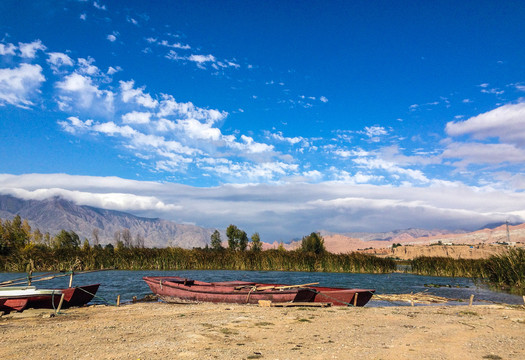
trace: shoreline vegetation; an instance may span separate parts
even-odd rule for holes
[[[146,248],[139,242],[132,245],[131,236],[124,231],[121,238],[117,239],[116,246],[109,244],[103,246],[99,244],[92,245],[86,238],[82,243],[76,232],[63,230],[53,237],[48,234],[41,234],[38,229],[32,231],[26,220],[17,216],[12,221],[0,219],[0,272],[62,271],[83,271],[107,269],[134,270],[240,270],[369,273],[383,274],[398,271],[398,263],[393,259],[355,252],[344,254],[335,254],[325,251],[323,236],[315,232],[302,238],[301,249],[286,251],[282,245],[278,249],[262,250],[259,236],[256,232],[249,240],[245,232],[230,224],[226,232],[228,239],[228,248],[223,247],[218,230],[211,235],[211,247],[188,249],[174,247],[160,248]],[[420,275],[454,277],[465,277],[484,282],[496,289],[508,291],[519,294],[525,294],[525,248],[511,248],[504,254],[491,256],[487,259],[455,259],[443,257],[419,257],[409,261],[402,261],[406,266],[404,272]]]

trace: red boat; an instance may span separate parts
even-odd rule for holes
[[[30,298],[26,308],[48,308],[50,309],[57,308],[62,294],[63,292],[64,296],[62,307],[63,309],[73,307],[83,306],[92,300],[98,290],[100,284],[91,284],[91,285],[72,287],[63,289],[59,289],[58,302],[55,298],[51,297],[39,299]]]
[[[291,302],[313,302],[316,294],[307,288],[292,286],[268,286],[264,284],[260,284],[244,282],[221,282],[211,283],[177,277],[143,277],[143,279],[148,285],[153,293],[157,295],[162,299],[169,302],[201,302],[255,304],[260,300],[269,300],[276,303]]]
[[[313,301],[323,303],[330,303],[334,306],[356,306],[361,307],[367,304],[375,292],[375,289],[362,289],[348,288],[326,287],[320,287],[315,284],[295,285],[273,284],[265,284],[253,282],[235,281],[225,283],[235,286],[246,286],[269,287],[277,287],[275,288],[290,286],[294,286],[308,289],[312,292],[316,294]],[[219,285],[224,283],[213,283]]]
[[[336,306],[357,306],[361,307],[367,304],[373,295],[375,291],[374,289],[349,289],[341,288],[319,287],[312,287],[310,288],[316,291],[315,302],[329,302]]]
[[[101,284],[94,284],[90,285],[60,289],[38,289],[34,286],[16,287],[6,287],[0,288],[0,311],[7,313],[14,311],[20,312],[28,308],[43,308],[54,309],[58,308],[62,294],[64,294],[64,299],[62,304],[62,308],[67,308],[75,306],[83,306],[92,300],[100,285]]]
[[[21,312],[26,307],[28,300],[28,298],[0,298],[0,311],[4,313],[5,314],[7,314],[13,311]]]
[[[244,303],[256,303],[260,300],[270,300],[274,302],[328,302],[336,306],[364,306],[371,298],[375,290],[371,289],[351,289],[327,287],[319,287],[314,284],[294,285],[258,283],[254,282],[238,281],[214,282],[210,283],[176,277],[143,277],[151,290],[165,300],[170,301],[178,300],[187,301],[229,302]]]

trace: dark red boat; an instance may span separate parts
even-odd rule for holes
[[[57,308],[62,294],[64,294],[64,299],[62,305],[62,309],[73,307],[77,307],[82,306],[90,302],[93,298],[98,290],[100,284],[93,284],[89,285],[72,287],[63,289],[58,289],[59,293],[57,302],[56,295],[54,297],[40,298],[38,299],[30,298],[26,307],[27,308],[48,308],[50,309]]]
[[[214,282],[210,283],[176,277],[143,277],[151,290],[165,300],[170,301],[178,300],[183,301],[233,302],[240,303],[256,303],[260,300],[270,300],[274,302],[328,302],[336,306],[364,306],[371,298],[375,290],[371,289],[351,289],[327,287],[319,287],[314,284],[295,285],[273,284],[239,281]]]
[[[296,285],[274,284],[265,284],[253,282],[236,281],[226,282],[226,283],[235,286],[254,286],[266,288],[271,287],[279,288],[288,286],[306,288],[315,293],[314,302],[326,303],[330,303],[334,306],[358,306],[360,307],[366,305],[372,297],[376,289],[336,288],[338,287],[320,287],[315,285],[318,283],[312,284]],[[219,285],[224,283],[213,283]]]
[[[4,313],[5,314],[7,314],[13,311],[21,312],[26,307],[28,300],[28,298],[0,298],[0,311]]]
[[[169,302],[201,302],[255,304],[260,300],[269,300],[276,303],[291,302],[313,302],[316,294],[307,288],[291,286],[284,286],[278,287],[246,282],[221,282],[211,283],[177,277],[143,277],[143,279],[148,285],[153,293],[157,295],[162,299]]]
[[[73,287],[62,289],[38,289],[34,286],[16,287],[6,287],[0,288],[0,311],[7,313],[14,311],[20,312],[28,308],[38,308],[57,309],[63,293],[64,297],[62,304],[62,308],[67,308],[75,306],[82,306],[91,301],[99,288],[100,284],[92,284],[92,285]]]
[[[319,287],[315,286],[310,288],[316,291],[315,302],[329,302],[336,306],[359,306],[361,307],[367,304],[372,297],[375,291],[374,289],[349,289],[341,288]]]

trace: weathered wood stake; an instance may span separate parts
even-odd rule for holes
[[[469,302],[469,306],[472,306],[474,297],[474,294],[471,294]]]
[[[59,304],[55,312],[55,314],[58,314],[60,311],[63,304],[65,294],[63,293],[62,293],[59,303]],[[52,296],[54,296],[53,294]]]
[[[121,296],[119,295],[117,295],[117,307],[120,306],[120,300]]]
[[[357,306],[357,302],[359,293],[355,293],[353,301],[353,306],[355,307]]]

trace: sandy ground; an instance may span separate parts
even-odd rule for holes
[[[49,317],[51,310],[31,310],[0,317],[0,359],[350,359],[354,358],[369,359],[525,359],[525,307],[496,305],[459,306],[371,307],[360,308],[346,307],[314,308],[265,308],[254,305],[202,304],[181,305],[149,302],[124,305],[119,307],[93,306],[66,310],[54,317]]]

